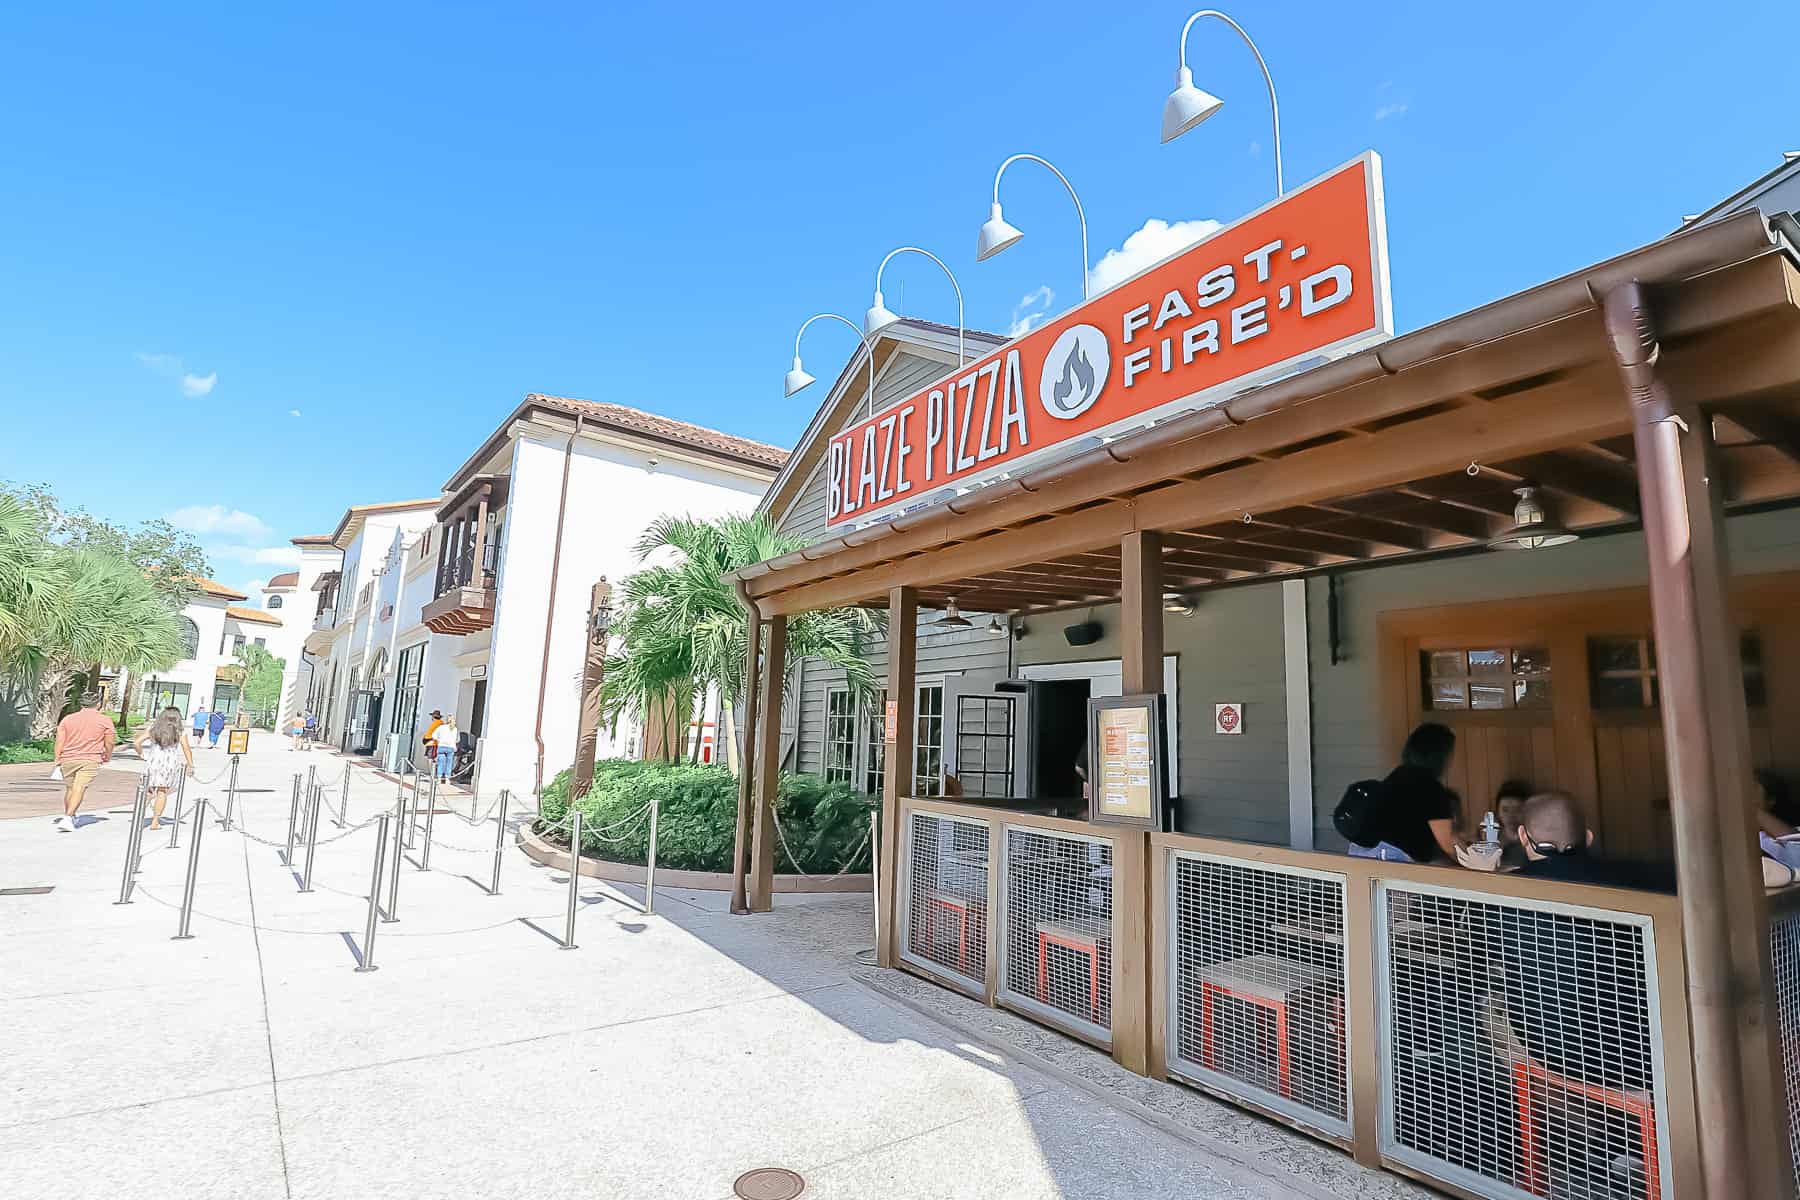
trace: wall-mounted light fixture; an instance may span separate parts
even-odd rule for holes
[[[1180,593],[1171,592],[1163,594],[1163,612],[1185,616],[1192,615],[1196,609],[1196,602],[1190,597]]]

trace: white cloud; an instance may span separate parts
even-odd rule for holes
[[[209,558],[222,561],[272,565],[288,567],[300,565],[301,554],[297,547],[277,545],[265,546],[225,543],[204,546]]]
[[[1108,250],[1089,272],[1090,292],[1096,294],[1121,282],[1210,236],[1222,227],[1219,222],[1209,219],[1169,222],[1152,218],[1126,238],[1121,247]]]
[[[1014,309],[1008,331],[1010,337],[1019,337],[1046,319],[1055,297],[1052,289],[1044,284],[1022,297]]]
[[[1381,105],[1375,110],[1374,117],[1375,121],[1383,121],[1389,118],[1405,114],[1410,106],[1405,102],[1392,102]]]
[[[183,394],[190,398],[198,398],[210,395],[219,379],[216,371],[203,376],[189,370],[181,357],[173,354],[139,352],[135,356],[142,366],[156,374],[177,382]]]
[[[246,541],[266,539],[273,531],[264,521],[252,514],[236,509],[228,509],[221,505],[190,505],[167,513],[164,518],[179,528],[202,534],[214,534]]]
[[[298,418],[302,416],[302,411],[296,408],[288,410],[291,417]]]

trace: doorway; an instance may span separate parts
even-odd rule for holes
[[[1090,679],[1055,679],[1036,682],[1032,692],[1032,778],[1036,796],[1047,799],[1074,799],[1082,796],[1082,782],[1075,770],[1077,757],[1086,744],[1087,704],[1092,688]]]
[[[484,722],[487,681],[484,677],[474,682],[470,716],[466,726],[466,731],[472,739],[479,739],[482,735]]]

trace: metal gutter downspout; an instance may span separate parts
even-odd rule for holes
[[[576,413],[575,425],[565,448],[553,553],[546,606],[544,637],[540,668],[540,677],[534,728],[534,740],[536,749],[534,799],[541,797],[545,762],[545,746],[543,738],[543,723],[551,642],[556,605],[573,448],[585,425],[585,415]]]
[[[1784,1108],[1765,1067],[1760,1071],[1745,1060],[1757,1052],[1774,1056],[1769,1017],[1775,1012],[1768,970],[1766,926],[1749,804],[1747,717],[1740,678],[1733,697],[1735,638],[1729,662],[1713,662],[1726,625],[1723,532],[1705,458],[1705,417],[1692,410],[1684,417],[1659,370],[1660,341],[1643,286],[1634,280],[1615,285],[1601,297],[1607,336],[1629,398],[1651,585],[1653,627],[1662,673],[1661,716],[1665,732],[1692,1039],[1702,1178],[1707,1197],[1792,1196],[1792,1170],[1769,1160],[1774,1105]],[[1714,729],[1739,741],[1738,747],[1714,745]],[[1752,1129],[1752,1111],[1765,1129]]]

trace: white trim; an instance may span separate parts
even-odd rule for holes
[[[1289,842],[1291,849],[1314,850],[1313,776],[1307,582],[1301,578],[1282,582],[1287,746]]]
[[[1024,665],[1016,668],[1020,678],[1037,681],[1118,679],[1122,690],[1122,664],[1120,658]],[[1163,658],[1163,692],[1168,698],[1167,710],[1169,715],[1167,785],[1171,797],[1180,795],[1180,712],[1178,654],[1166,652]]]

